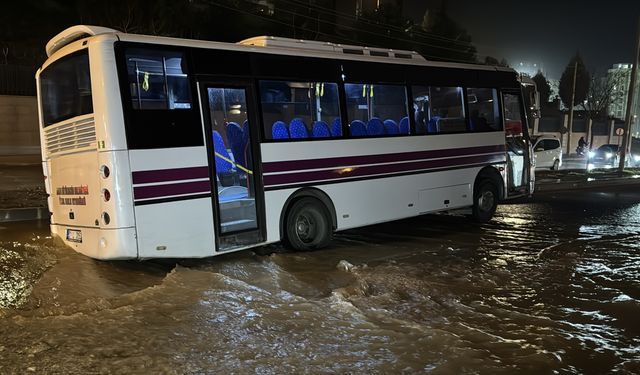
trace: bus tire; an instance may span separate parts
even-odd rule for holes
[[[485,223],[491,220],[496,210],[499,197],[498,193],[498,189],[492,181],[484,179],[480,181],[476,190],[475,188],[472,215],[474,220],[480,223]]]
[[[327,246],[331,240],[332,234],[332,230],[331,221],[327,209],[316,199],[309,197],[302,197],[294,202],[289,210],[285,220],[285,236],[286,244],[296,250],[306,251],[321,248]]]

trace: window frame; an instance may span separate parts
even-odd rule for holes
[[[256,77],[254,80],[256,91],[258,115],[260,119],[260,143],[268,143],[272,142],[277,143],[303,142],[314,141],[328,141],[341,139],[345,139],[345,116],[343,102],[344,104],[344,88],[341,82],[334,81],[330,80],[318,81],[313,82],[309,80],[295,78]],[[315,138],[310,134],[307,138],[288,138],[274,139],[267,131],[267,125],[264,119],[264,109],[261,91],[261,82],[277,82],[302,84],[317,83],[332,84],[336,85],[337,91],[337,108],[340,114],[334,117],[340,118],[342,129],[341,135],[336,137],[332,136],[329,137]],[[327,124],[331,132],[331,123],[327,123]],[[307,125],[312,126],[313,122]],[[273,123],[269,124],[272,128]],[[288,126],[291,124],[285,122]],[[307,129],[311,132],[313,130]]]
[[[39,80],[40,90],[41,94],[39,96],[40,104],[42,111],[42,127],[46,128],[52,125],[80,116],[91,114],[95,111],[93,103],[93,92],[91,70],[91,63],[88,48],[83,48],[59,59],[49,65],[40,73]],[[89,112],[72,114],[57,118],[53,121],[49,122],[46,114],[43,95],[43,76],[46,77],[47,73],[51,72],[51,69],[80,56],[86,56],[87,60],[87,71],[89,76],[90,94],[90,98],[91,108]]]
[[[465,87],[465,101],[468,107],[466,112],[467,116],[467,129],[471,128],[470,127],[471,114],[470,111],[470,103],[468,103],[468,95],[466,92],[469,88],[474,89],[480,89],[493,90],[495,96],[494,100],[496,100],[496,108],[493,110],[497,109],[497,113],[494,113],[494,117],[497,121],[498,129],[485,130],[481,131],[475,130],[476,131],[468,130],[469,133],[485,133],[500,132],[504,132],[504,125],[502,109],[501,96],[501,92],[498,88],[482,86],[483,87]]]
[[[197,84],[193,70],[190,49],[186,47],[117,41],[114,46],[123,113],[127,145],[128,149],[151,149],[204,146],[205,142],[202,127],[200,104],[198,100]],[[133,99],[129,84],[129,75],[126,58],[127,52],[132,49],[145,51],[179,53],[185,61],[187,80],[191,102],[191,108],[141,109],[133,107]],[[154,128],[149,128],[149,124],[153,124]]]
[[[343,137],[349,139],[390,138],[411,136],[415,135],[411,108],[409,105],[409,98],[411,93],[410,89],[411,85],[406,83],[391,83],[383,82],[377,83],[353,81],[346,81],[342,83],[344,94],[343,100],[345,108],[343,123]],[[405,96],[405,104],[404,102],[405,115],[409,120],[409,134],[403,134],[399,133],[394,135],[384,134],[372,136],[368,135],[364,136],[352,136],[350,132],[350,122],[348,116],[348,109],[346,93],[346,84],[384,86],[392,86],[404,88]],[[379,118],[383,122],[384,124],[384,119]]]

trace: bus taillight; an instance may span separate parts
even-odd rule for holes
[[[103,178],[105,179],[109,177],[110,173],[110,172],[109,168],[105,165],[102,165],[100,168],[100,173],[102,177]]]
[[[107,189],[102,189],[102,193],[104,201],[107,202],[110,200],[111,196],[110,191]]]

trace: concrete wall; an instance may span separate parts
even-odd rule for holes
[[[587,142],[590,140],[587,133],[588,125],[588,121],[582,120],[586,122],[576,128],[584,128],[586,131],[573,131],[571,134],[571,145],[567,147],[567,134],[562,135],[559,131],[541,131],[533,134],[538,135],[549,135],[554,136],[561,140],[564,153],[576,154],[576,151],[580,137],[584,137]],[[594,135],[592,143],[589,148],[593,150],[604,144],[612,143],[615,144],[621,144],[623,138],[614,134],[615,126],[614,128],[613,120],[608,120],[608,135]],[[568,115],[564,115],[563,117],[553,118],[545,118],[541,120],[545,122],[541,128],[544,129],[563,126],[568,128]]]
[[[37,105],[36,97],[30,96],[10,96],[0,95],[0,156],[19,155],[40,155],[40,144]]]

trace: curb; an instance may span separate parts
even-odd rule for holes
[[[26,208],[20,208],[0,209],[0,223],[5,222],[25,221],[38,220],[49,220],[50,215],[46,207],[30,207]]]
[[[636,178],[626,178],[622,179],[616,179],[594,180],[590,181],[586,180],[571,182],[547,182],[536,184],[534,192],[543,192],[567,190],[588,189],[599,187],[601,187],[635,185],[636,184],[640,185],[640,179]]]

